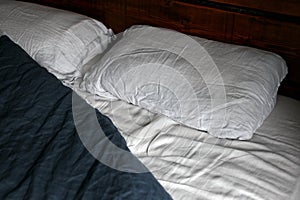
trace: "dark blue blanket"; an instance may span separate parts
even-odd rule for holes
[[[52,75],[34,61],[18,46],[5,36],[0,36],[0,43],[0,199],[34,199],[38,200],[47,199],[86,199],[90,200],[97,199],[153,199],[157,200],[164,199],[171,199],[151,173],[126,173],[111,168],[99,162],[88,152],[80,140],[75,128],[72,113],[72,90],[64,86]],[[109,118],[97,112],[98,121],[108,138],[119,147],[128,150],[126,143],[112,123]]]

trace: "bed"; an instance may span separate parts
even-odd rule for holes
[[[1,159],[0,189],[1,199],[211,199],[300,199],[300,133],[299,70],[299,15],[297,11],[299,4],[292,1],[287,1],[288,12],[279,1],[273,5],[232,1],[64,1],[31,0],[35,2],[88,15],[98,20],[85,16],[28,3],[9,1],[0,2],[0,9],[3,16],[0,20],[1,104],[1,137],[0,141]],[[195,36],[190,36],[162,27],[174,29]]]

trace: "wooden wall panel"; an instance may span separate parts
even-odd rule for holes
[[[300,17],[299,4],[299,0],[249,0],[211,0],[209,1],[214,2],[226,4],[243,7],[246,8],[250,8],[269,12],[278,13],[286,15],[289,15],[296,16]]]
[[[23,1],[35,3],[36,3],[62,9],[68,10],[82,14],[92,17],[96,19],[103,20],[104,18],[104,3],[103,1],[93,0],[20,0]]]
[[[232,22],[233,15],[230,13],[226,13],[217,9],[196,5],[192,7],[188,4],[180,2],[174,2],[170,4],[166,1],[159,1],[155,0],[149,1],[141,1],[127,0],[126,8],[120,6],[119,1],[115,0],[113,9],[105,8],[110,10],[109,14],[105,14],[104,19],[116,32],[123,31],[124,27],[128,27],[135,24],[147,24],[157,26],[171,28],[186,33],[223,41],[228,41],[231,37],[233,23]],[[115,21],[120,21],[116,27],[114,23],[110,23],[113,21],[112,16],[116,17]],[[123,23],[123,26],[119,23]]]
[[[227,42],[231,40],[231,36],[233,25],[232,21],[233,15],[232,13],[224,12],[220,10],[199,5],[195,5],[191,6],[190,4],[179,2],[175,2],[171,8],[178,10],[178,13],[182,12],[181,13],[179,21],[184,25],[183,29],[180,31],[193,35],[197,35],[211,39],[215,39],[221,41],[227,41]]]

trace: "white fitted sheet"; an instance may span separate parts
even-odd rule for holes
[[[111,102],[98,99],[94,100],[95,96],[84,92],[79,92],[77,86],[77,92],[91,104],[110,117],[125,139],[129,148],[149,169],[174,199],[181,199],[242,200],[246,199],[261,200],[276,200],[299,199],[300,171],[300,101],[279,95],[276,107],[250,141],[241,141],[216,138],[206,133],[181,125],[165,116],[152,113],[146,110],[120,100]]]

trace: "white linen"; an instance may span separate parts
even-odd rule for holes
[[[34,59],[42,66],[46,68],[50,72],[63,81],[66,85],[72,85],[75,77],[81,76],[81,67],[88,61],[96,55],[103,52],[111,41],[112,31],[108,29],[100,22],[79,14],[57,9],[30,3],[15,1],[0,1],[0,30],[18,44]]]
[[[216,138],[206,133],[182,125],[163,115],[152,113],[147,110],[120,100],[112,101],[105,101],[98,97],[83,90],[78,84],[75,89],[85,100],[104,114],[110,117],[126,141],[129,148],[133,154],[137,156],[154,175],[175,200],[189,199],[210,200],[299,200],[300,172],[300,101],[279,95],[275,108],[259,129],[255,133],[254,137],[248,141],[221,139]]]
[[[210,200],[276,200],[299,199],[297,183],[300,179],[300,102],[283,96],[278,96],[278,101],[274,110],[259,129],[251,140],[246,141],[219,139],[200,131],[183,126],[165,116],[152,113],[146,110],[119,100],[110,102],[98,100],[92,103],[104,114],[108,115],[121,132],[133,154],[139,158],[154,175],[175,200],[189,199]]]
[[[299,177],[295,188],[293,194],[291,198],[291,200],[299,200],[300,196],[300,177]]]
[[[277,90],[282,80],[287,73],[287,68],[284,60],[276,54],[252,48],[222,43],[189,36],[170,30],[146,26],[134,26],[126,31],[117,43],[85,74],[84,79],[85,86],[88,91],[103,98],[112,100],[121,99],[154,112],[163,114],[178,122],[190,127],[205,131],[217,137],[246,140],[251,138],[254,132],[262,123],[272,110],[276,101]]]

